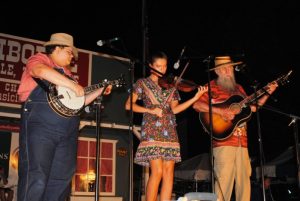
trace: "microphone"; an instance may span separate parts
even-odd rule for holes
[[[178,60],[175,62],[173,67],[175,68],[173,69],[178,69],[180,65],[180,61],[183,55],[186,48],[186,47],[185,45],[181,52]]]
[[[236,65],[234,69],[234,70],[238,72],[243,71],[245,70],[247,65],[245,64],[238,64],[240,65]]]
[[[120,40],[120,38],[118,37],[116,37],[111,39],[105,40],[101,40],[97,41],[97,45],[99,46],[103,46],[103,45],[112,43],[112,42]]]
[[[288,125],[289,126],[290,126],[296,122],[296,119],[294,117]]]

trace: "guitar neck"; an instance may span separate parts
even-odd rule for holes
[[[241,106],[242,107],[246,107],[248,106],[262,96],[268,93],[267,91],[269,87],[269,84],[268,84],[262,88],[255,93],[247,97],[242,101],[239,103]],[[279,85],[283,85],[288,82],[288,79],[292,72],[292,70],[291,70],[286,74],[281,76],[272,82],[272,84],[273,84],[277,83],[279,87]]]
[[[110,81],[104,80],[103,82],[89,86],[84,88],[85,93],[86,95],[100,88],[106,87],[110,85],[111,85],[115,87],[122,87],[124,84],[125,83],[123,79],[121,78],[117,79],[119,80],[114,80]]]
[[[267,85],[266,85],[255,93],[252,94],[246,98],[241,102],[241,105],[246,106],[248,106],[255,101],[261,97],[266,94],[269,86]]]

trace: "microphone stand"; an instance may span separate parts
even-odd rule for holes
[[[300,190],[300,164],[299,151],[299,147],[298,130],[298,120],[300,120],[300,117],[295,115],[286,113],[272,107],[265,105],[260,108],[264,109],[286,116],[291,118],[291,121],[288,126],[294,125],[293,130],[294,138],[295,154],[296,158],[297,174],[297,180],[298,190]]]
[[[214,166],[213,147],[213,130],[212,111],[212,103],[211,84],[211,79],[210,74],[211,68],[210,70],[211,62],[214,58],[213,54],[208,56],[204,56],[186,57],[182,57],[182,59],[197,59],[195,60],[201,59],[203,63],[206,63],[207,68],[206,72],[207,70],[208,84],[207,82],[208,88],[208,98],[209,104],[208,102],[209,110],[209,116],[210,128],[208,132],[209,132],[210,138],[210,154],[211,174],[211,192],[215,194],[215,177]],[[217,185],[219,186],[221,197],[225,200],[223,192],[219,182],[218,178],[216,178]]]
[[[254,100],[255,98],[254,104],[257,109],[256,111],[257,127],[258,138],[259,148],[260,163],[261,173],[261,182],[263,198],[263,201],[266,201],[265,189],[264,182],[264,158],[263,145],[261,131],[260,115],[258,110],[259,110],[258,100],[259,98],[257,95],[257,91],[259,83],[248,73],[247,74],[245,70],[240,71],[243,73],[251,84],[253,89],[254,89]],[[262,89],[267,96],[268,94],[270,98],[275,102],[277,102],[277,99],[276,99],[263,88]]]
[[[223,188],[222,190],[218,177],[217,179],[217,175],[215,178],[214,166],[213,147],[213,131],[212,106],[212,101],[211,86],[211,82],[210,71],[213,69],[210,69],[211,63],[211,62],[214,58],[215,57],[211,55],[209,56],[202,61],[207,64],[207,68],[208,86],[208,98],[209,104],[208,102],[209,108],[209,117],[210,127],[209,131],[210,137],[210,154],[211,172],[211,179],[212,193],[215,193],[215,180],[216,178],[216,182],[219,188],[222,199],[225,200],[223,192]]]
[[[133,135],[132,137],[133,129],[133,108],[132,104],[133,98],[133,93],[134,75],[134,68],[135,64],[134,60],[130,60],[130,65],[129,69],[130,73],[130,114],[129,131],[129,146],[131,151],[130,152],[130,201],[134,200],[133,199],[133,152]]]
[[[100,173],[100,164],[99,157],[101,156],[100,153],[100,140],[101,138],[100,133],[101,125],[100,127],[101,111],[101,103],[103,98],[103,94],[106,89],[108,85],[105,85],[100,95],[97,97],[95,103],[94,101],[94,105],[96,108],[96,163],[95,167],[96,171],[95,180],[95,201],[98,201],[99,199],[99,191],[100,187],[99,182],[100,176],[99,171]]]
[[[265,189],[264,182],[264,159],[263,146],[261,134],[261,130],[260,117],[258,109],[259,108],[257,96],[257,90],[258,84],[255,80],[254,82],[254,86],[253,84],[255,100],[255,105],[257,109],[256,114],[257,120],[257,124],[258,140],[259,144],[260,160],[261,176],[262,192],[263,196],[263,200],[266,201]]]
[[[128,133],[129,131],[129,138],[130,158],[130,165],[129,169],[130,173],[130,191],[129,200],[132,201],[133,199],[133,135],[132,137],[133,129],[133,110],[132,106],[133,100],[133,91],[135,68],[135,64],[138,63],[139,63],[150,68],[148,65],[146,65],[142,62],[128,54],[128,53],[117,48],[110,43],[107,45],[112,49],[124,55],[125,55],[125,57],[129,58],[130,62],[130,66],[128,70],[129,70],[130,74],[130,87],[129,85],[130,91],[130,113],[129,128]],[[159,73],[161,73],[160,72],[152,68],[150,69],[152,70]]]
[[[210,68],[211,62],[214,57],[214,56],[209,55],[211,56],[209,56],[202,61],[205,63],[206,63],[207,67],[208,87],[208,91],[209,111],[209,116],[210,128],[209,132],[210,136],[210,156],[211,170],[211,181],[212,193],[215,193],[214,180],[215,179],[214,174],[214,167],[213,150],[213,134],[212,136],[213,130],[212,113],[212,101],[211,86],[210,81],[211,83],[210,72]],[[220,190],[222,191],[221,188]]]

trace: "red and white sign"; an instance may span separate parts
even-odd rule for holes
[[[10,35],[0,33],[0,106],[15,107],[17,108],[20,107],[20,103],[18,101],[17,90],[19,86],[23,70],[25,68],[28,58],[34,54],[38,52],[44,52],[43,41],[39,41]],[[90,54],[86,51],[79,50],[79,58],[77,62],[76,60],[75,66],[71,69],[74,75],[82,86],[87,86],[90,82],[91,62],[91,58]]]

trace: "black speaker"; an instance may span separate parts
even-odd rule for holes
[[[105,122],[121,124],[129,124],[129,114],[125,110],[125,103],[129,95],[128,90],[128,86],[130,86],[129,79],[130,81],[129,74],[129,64],[128,60],[108,55],[98,56],[100,55],[93,55],[92,60],[92,71],[91,76],[92,84],[96,84],[106,79],[110,81],[119,79],[122,74],[125,82],[125,86],[118,88],[113,86],[112,93],[107,96],[103,96],[102,106],[104,107],[101,114],[101,122]]]

